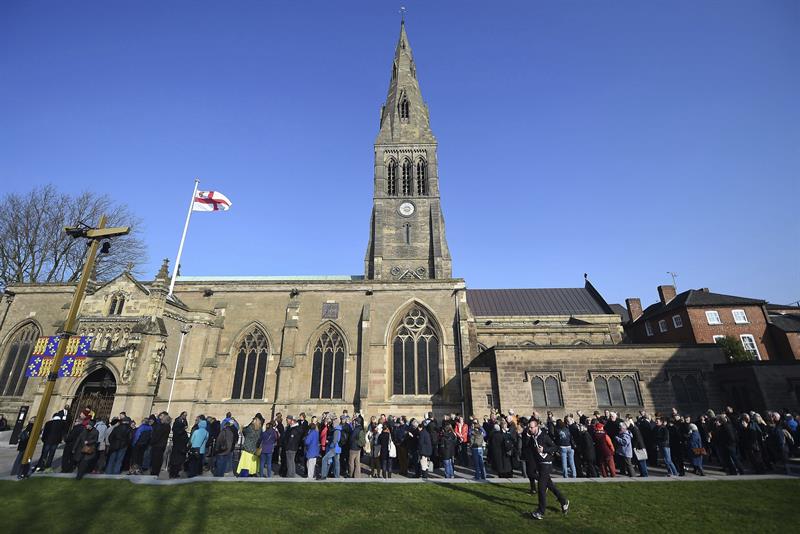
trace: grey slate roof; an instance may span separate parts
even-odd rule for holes
[[[665,305],[660,302],[650,305],[644,310],[643,315],[635,322],[669,311],[685,307],[719,306],[756,305],[766,304],[764,300],[754,299],[728,295],[713,293],[701,290],[696,290],[692,289],[679,294]]]
[[[549,315],[577,315],[606,314],[603,305],[595,299],[591,292],[586,288],[536,288],[532,289],[467,289],[467,302],[474,316],[526,316]]]
[[[621,316],[621,321],[624,325],[630,321],[630,317],[626,307],[620,304],[615,303],[609,305],[613,312]]]
[[[787,314],[785,315],[770,315],[769,317],[773,325],[784,332],[793,332],[800,333],[800,315],[793,315]]]

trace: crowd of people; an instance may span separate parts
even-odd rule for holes
[[[221,419],[198,414],[190,424],[186,411],[173,418],[165,412],[144,418],[137,423],[124,412],[110,420],[96,417],[89,405],[73,421],[66,406],[42,427],[42,453],[31,467],[38,472],[51,470],[58,447],[63,443],[60,471],[83,477],[86,473],[163,475],[171,478],[200,476],[206,473],[220,478],[231,472],[238,477],[303,477],[310,480],[345,477],[391,478],[393,474],[407,477],[428,478],[437,470],[446,478],[453,478],[458,465],[476,480],[486,480],[488,470],[502,478],[521,476],[529,479],[531,492],[536,492],[542,469],[537,432],[546,437],[545,450],[552,444],[549,464],[555,461],[563,477],[649,476],[648,468],[663,464],[668,476],[703,475],[706,464],[713,462],[732,475],[773,471],[789,472],[789,457],[797,453],[799,415],[768,412],[765,418],[754,412],[737,413],[729,406],[719,416],[710,410],[696,418],[678,413],[650,415],[644,411],[623,416],[608,410],[587,415],[579,412],[556,419],[552,412],[520,416],[511,411],[484,416],[482,421],[457,414],[444,415],[440,420],[429,414],[419,419],[383,414],[366,419],[359,413],[285,416],[278,412],[269,422],[259,412],[244,426],[228,413]],[[19,473],[19,464],[33,425],[32,418],[21,434],[13,474]]]

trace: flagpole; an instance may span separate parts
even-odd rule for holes
[[[168,296],[172,296],[183,249],[191,215],[193,210],[193,205],[197,194],[199,179],[195,179],[194,190],[191,198],[183,232],[174,266],[169,289]]]

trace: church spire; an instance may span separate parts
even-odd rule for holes
[[[428,109],[422,97],[416,73],[416,68],[404,21],[401,21],[400,32],[392,64],[391,77],[386,99],[381,111],[380,130],[376,143],[391,143],[407,141],[435,143],[436,141],[430,129]]]

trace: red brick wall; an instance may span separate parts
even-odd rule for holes
[[[692,325],[696,343],[713,343],[713,335],[719,335],[732,336],[738,340],[742,334],[749,334],[754,337],[762,360],[771,359],[769,354],[773,351],[772,342],[768,332],[768,326],[762,306],[741,306],[737,307],[723,307],[691,308],[687,309]],[[733,309],[743,309],[749,322],[745,324],[735,324],[732,313]],[[722,325],[709,325],[705,312],[714,310],[719,313]]]

